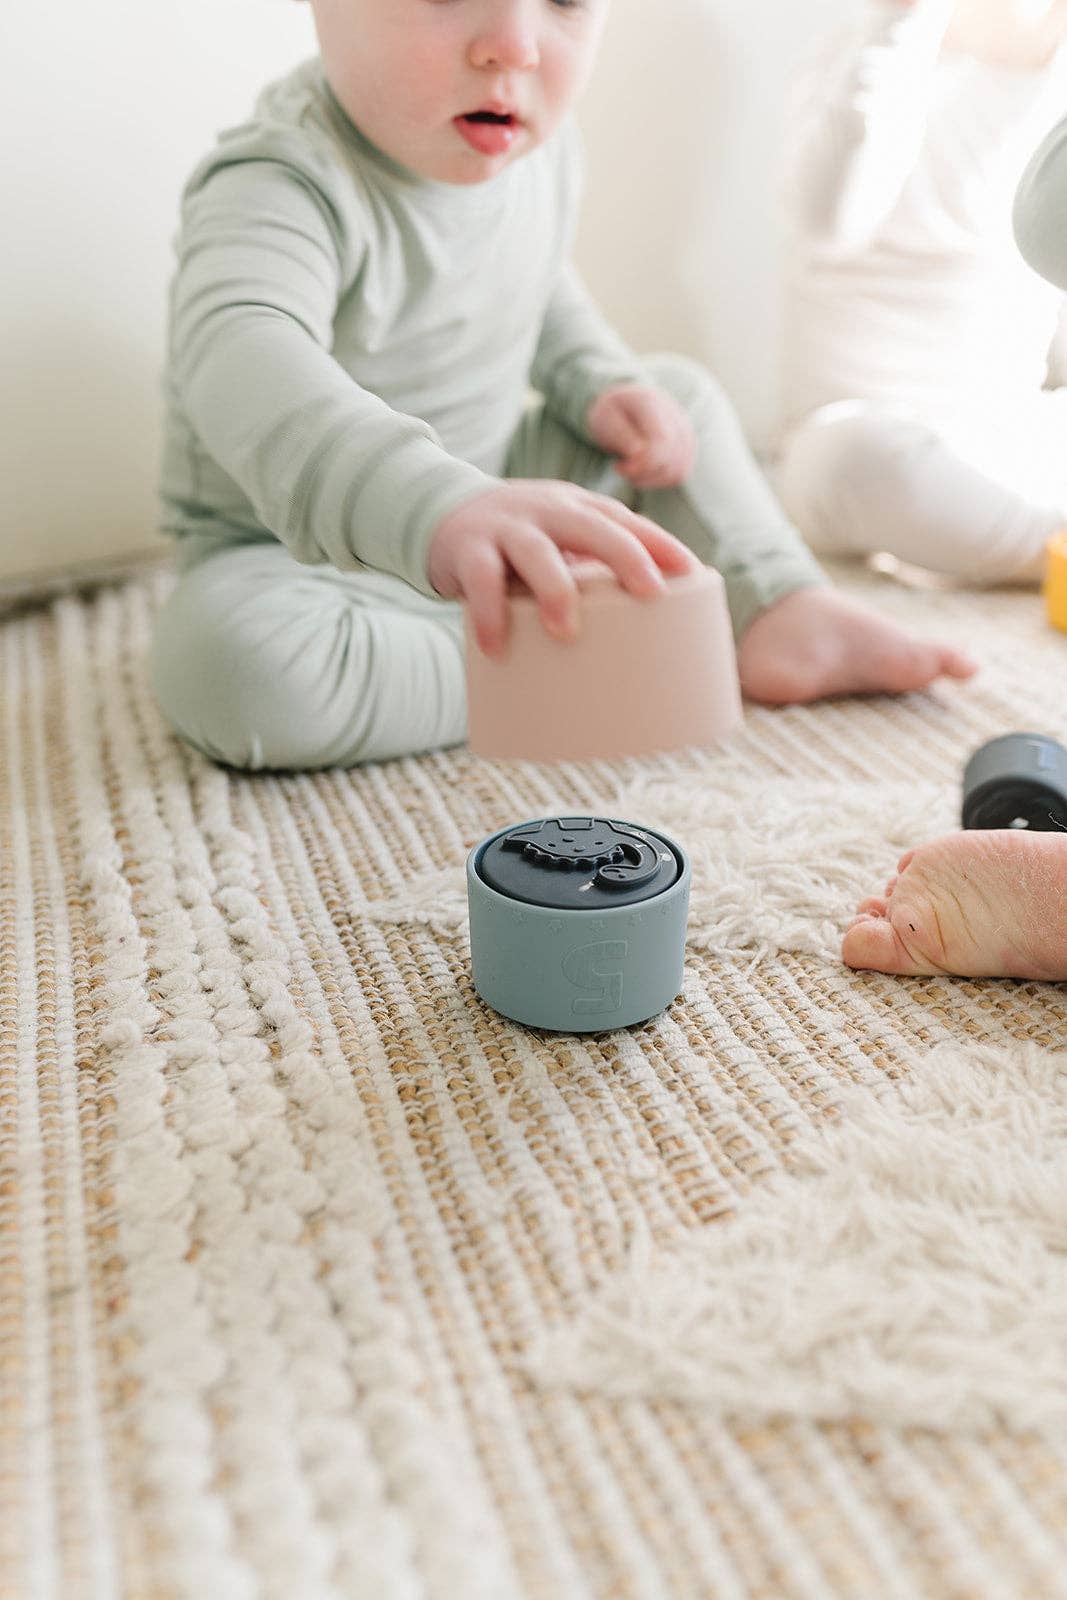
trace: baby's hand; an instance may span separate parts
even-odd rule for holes
[[[968,55],[987,64],[1012,70],[1035,71],[1049,64],[1067,38],[1067,5],[1064,0],[1042,0],[1041,4],[1024,7],[1016,0],[957,0],[945,40],[945,48]]]
[[[700,563],[684,544],[655,523],[629,510],[619,501],[560,480],[509,480],[451,512],[436,528],[429,547],[428,574],[432,587],[445,598],[461,597],[467,602],[476,640],[487,656],[501,656],[507,644],[509,576],[519,577],[538,601],[542,625],[555,637],[567,641],[578,636],[579,593],[567,555],[593,556],[607,564],[630,594],[652,598],[663,590],[663,573],[682,574],[699,569]]]
[[[682,482],[692,470],[696,452],[695,434],[687,414],[669,392],[651,385],[632,383],[607,389],[592,403],[586,417],[586,428],[593,441],[604,451],[616,457],[616,471],[640,488],[668,487]]]

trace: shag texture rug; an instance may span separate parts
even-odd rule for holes
[[[986,663],[979,679],[910,696],[749,713],[728,749],[586,765],[489,764],[460,749],[353,771],[247,777],[216,768],[167,733],[149,691],[145,656],[167,571],[11,614],[0,626],[0,1450],[0,1596],[16,1600],[804,1600],[1067,1595],[1067,995],[1053,984],[853,975],[838,962],[839,935],[857,899],[880,888],[903,847],[956,825],[963,762],[983,739],[1018,728],[1066,736],[1067,638],[1047,629],[1035,595],[912,591],[870,575],[845,579],[890,612],[971,646]],[[499,826],[559,809],[636,820],[682,837],[695,863],[684,993],[666,1013],[624,1034],[569,1036],[525,1030],[488,1011],[471,989],[462,868],[468,847]]]

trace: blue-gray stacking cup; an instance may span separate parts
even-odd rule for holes
[[[571,1032],[605,1031],[635,1025],[662,1011],[677,996],[682,985],[691,867],[684,848],[663,834],[625,822],[589,816],[536,819],[499,830],[474,847],[466,862],[474,987],[482,999],[501,1014],[530,1027]]]
[[[993,739],[979,748],[967,762],[963,782],[962,826],[966,829],[1027,829],[1035,831],[1067,830],[1067,749],[1052,738],[1038,733],[1012,733]]]

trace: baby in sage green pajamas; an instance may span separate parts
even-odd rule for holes
[[[702,368],[680,357],[637,358],[604,322],[568,261],[579,205],[579,142],[568,113],[589,77],[609,0],[311,0],[320,54],[262,94],[249,122],[225,132],[185,187],[171,303],[162,494],[165,530],[178,537],[181,575],[159,618],[152,659],[156,695],[177,733],[214,759],[242,768],[308,768],[383,759],[462,741],[466,726],[461,600],[487,653],[506,649],[508,580],[518,577],[535,593],[544,627],[565,640],[581,626],[569,556],[603,559],[628,590],[653,605],[666,576],[706,561],[725,576],[744,691],[770,704],[859,691],[899,691],[974,669],[961,653],[917,639],[832,590],[766,487],[724,393]]]

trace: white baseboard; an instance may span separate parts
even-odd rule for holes
[[[51,598],[61,594],[83,590],[114,582],[165,566],[173,559],[174,551],[169,546],[156,549],[134,552],[124,556],[104,558],[68,566],[60,572],[48,574],[30,574],[0,579],[0,613]]]

